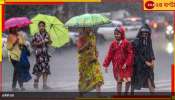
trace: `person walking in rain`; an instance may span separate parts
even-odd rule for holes
[[[16,87],[18,81],[20,87],[23,92],[25,89],[23,85],[23,83],[29,81],[31,78],[31,76],[29,72],[30,64],[28,60],[28,56],[30,56],[30,53],[25,43],[26,43],[26,40],[24,36],[23,37],[23,33],[19,32],[17,27],[13,27],[9,29],[9,34],[7,40],[7,48],[9,52],[9,54],[10,60],[14,68],[13,76],[12,89],[14,91],[19,90]]]
[[[152,46],[151,34],[151,30],[148,25],[145,25],[141,27],[138,34],[137,39],[134,40],[132,44],[133,44],[134,53],[135,55],[134,60],[134,64],[133,66],[134,68],[132,80],[132,84],[131,89],[132,93],[134,93],[134,90],[140,90],[142,88],[149,88],[149,90],[151,93],[155,91],[154,74],[154,63],[155,59],[154,52]]]
[[[105,67],[105,72],[108,72],[108,67],[111,61],[112,61],[113,67],[113,71],[114,77],[117,82],[117,95],[121,95],[122,89],[122,82],[124,82],[126,83],[125,88],[125,95],[127,95],[130,87],[131,82],[132,70],[133,57],[133,53],[131,45],[127,39],[125,39],[125,30],[123,26],[118,26],[114,31],[115,40],[112,41],[110,45],[109,50],[107,54],[103,63],[104,69]]]
[[[96,92],[101,92],[101,87],[103,84],[103,78],[102,74],[100,70],[100,65],[98,59],[98,53],[96,45],[96,39],[95,34],[92,33],[92,29],[90,28],[82,28],[79,33],[80,33],[77,43],[78,53],[78,60],[79,68],[78,66],[79,72],[79,89],[80,93],[87,92],[92,91],[90,90],[96,89]]]
[[[33,74],[36,75],[36,79],[34,81],[34,88],[37,89],[38,89],[38,83],[41,76],[43,76],[43,89],[48,89],[50,88],[47,84],[48,75],[51,74],[50,69],[49,60],[50,62],[50,55],[48,53],[48,47],[51,43],[51,41],[50,37],[45,28],[45,22],[43,21],[41,21],[38,23],[39,33],[35,34],[34,38],[33,36],[32,44],[35,50],[36,61],[36,65],[35,63],[33,70]]]

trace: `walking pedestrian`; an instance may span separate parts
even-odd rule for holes
[[[45,27],[45,22],[43,21],[41,21],[38,23],[39,33],[35,34],[34,38],[33,36],[32,44],[34,48],[35,51],[36,63],[34,66],[33,70],[33,74],[37,77],[34,80],[34,88],[37,89],[38,89],[39,86],[38,85],[40,77],[43,76],[43,89],[49,89],[51,88],[47,85],[48,75],[51,74],[50,69],[49,60],[50,62],[50,57],[51,57],[48,53],[48,48],[51,43],[51,40],[49,35],[45,28],[46,26]]]
[[[112,61],[113,67],[113,71],[114,77],[117,83],[117,95],[121,95],[122,89],[122,83],[124,82],[126,83],[125,88],[125,93],[127,96],[130,87],[131,81],[132,71],[132,67],[133,53],[132,48],[130,43],[125,37],[125,31],[123,26],[120,26],[116,28],[114,32],[115,39],[111,42],[108,53],[107,54],[103,63],[104,69],[105,67],[105,72],[108,72],[108,67],[111,61]]]
[[[152,46],[151,34],[151,30],[148,25],[145,25],[140,28],[140,29],[137,37],[132,44],[133,44],[134,54],[135,54],[134,59],[134,66],[133,64],[134,69],[133,73],[131,91],[134,92],[134,90],[140,90],[142,88],[149,88],[149,90],[152,94],[155,90],[154,75],[154,65],[155,59],[154,52]]]

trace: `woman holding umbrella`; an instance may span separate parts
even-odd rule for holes
[[[6,21],[5,22],[5,30],[9,30],[9,34],[7,40],[7,48],[9,52],[9,54],[10,60],[14,68],[13,78],[12,85],[12,90],[17,90],[16,86],[18,81],[21,90],[25,90],[25,88],[23,86],[23,82],[26,82],[30,80],[31,78],[31,76],[29,72],[30,64],[28,60],[28,55],[29,57],[30,53],[26,45],[26,40],[23,33],[19,31],[19,28],[21,28],[29,25],[32,22],[26,17],[13,17],[15,18],[11,18]]]
[[[48,89],[47,82],[48,75],[50,74],[50,67],[49,63],[50,59],[50,55],[48,54],[48,50],[50,46],[55,47],[53,48],[58,48],[63,46],[67,43],[69,42],[69,36],[68,31],[64,26],[64,25],[59,19],[54,16],[47,15],[43,14],[38,14],[31,19],[32,23],[30,26],[30,32],[33,37],[34,35],[32,43],[35,50],[36,59],[36,63],[34,66],[33,70],[33,74],[36,75],[36,79],[34,81],[34,88],[38,88],[39,77],[43,76],[43,87],[44,89]]]
[[[145,88],[149,88],[150,92],[154,92],[155,91],[154,76],[154,62],[155,58],[154,53],[152,46],[151,34],[151,30],[148,25],[145,25],[141,27],[138,34],[137,39],[135,39],[133,43],[134,53],[135,53],[133,69],[134,69],[133,74],[131,89],[132,93],[133,93],[135,89],[140,90],[138,89]]]
[[[103,84],[103,78],[102,74],[100,70],[100,64],[98,60],[98,54],[96,44],[96,37],[94,33],[93,35],[92,28],[92,27],[96,27],[96,26],[105,24],[110,23],[112,22],[107,18],[106,17],[99,14],[85,14],[77,16],[76,16],[67,21],[65,25],[69,27],[73,27],[80,28],[79,34],[80,32],[79,38],[77,42],[78,54],[78,60],[79,78],[79,90],[82,95],[82,92],[88,92],[94,89],[96,89],[97,93],[101,91],[101,87]]]
[[[32,44],[35,50],[36,61],[36,65],[35,63],[33,70],[33,74],[36,75],[36,79],[34,81],[34,88],[38,89],[38,83],[41,76],[43,76],[43,89],[49,89],[49,87],[47,85],[47,80],[48,76],[50,73],[50,67],[49,63],[50,57],[48,53],[48,47],[51,43],[51,41],[50,37],[45,28],[45,22],[43,21],[41,21],[38,23],[39,33],[35,34],[32,41]]]
[[[23,82],[26,82],[30,80],[31,78],[31,76],[29,72],[30,64],[28,60],[28,56],[30,56],[30,53],[26,45],[25,44],[26,42],[24,37],[22,33],[20,32],[18,32],[18,28],[16,27],[14,27],[9,29],[9,34],[7,40],[7,48],[9,52],[10,56],[10,60],[14,68],[13,78],[12,87],[12,88],[14,91],[17,90],[16,86],[18,81],[20,87],[22,91],[26,89],[23,86]]]
[[[94,89],[96,89],[96,92],[100,92],[101,91],[101,87],[103,84],[103,78],[102,74],[100,70],[100,64],[98,60],[98,52],[96,46],[96,38],[94,33],[93,35],[91,28],[81,28],[79,34],[80,32],[80,34],[79,38],[77,42],[78,54],[79,72],[79,91],[82,92],[86,92],[90,91]]]

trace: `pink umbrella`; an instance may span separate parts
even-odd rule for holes
[[[6,21],[5,22],[5,30],[9,30],[7,29],[14,27],[18,27],[19,28],[24,27],[32,23],[27,17],[13,17],[15,18],[11,18]]]

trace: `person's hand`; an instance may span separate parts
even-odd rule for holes
[[[126,65],[125,63],[122,67],[123,70],[126,69]]]
[[[46,43],[46,41],[44,40],[42,40],[42,44]]]
[[[151,68],[154,68],[155,65],[153,60],[151,63]]]
[[[108,73],[108,68],[103,69],[105,70],[105,73]]]
[[[147,61],[145,61],[145,64],[150,67],[152,66],[152,63],[151,63]]]
[[[18,37],[13,45],[15,45],[19,43],[19,39]]]
[[[38,43],[41,45],[45,43],[46,42],[43,40]]]

